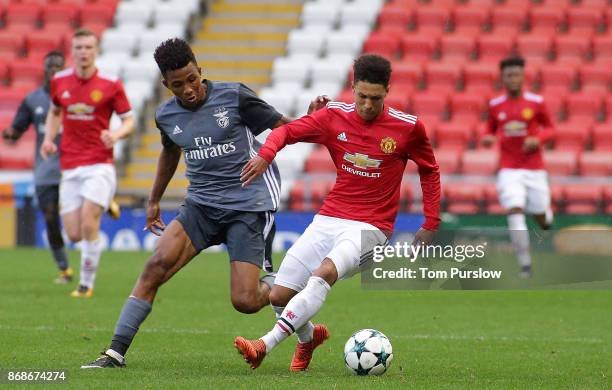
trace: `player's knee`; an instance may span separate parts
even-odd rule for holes
[[[275,286],[271,289],[269,297],[270,303],[273,306],[281,307],[285,307],[288,303],[291,297],[280,289]]]
[[[82,236],[81,231],[79,227],[73,227],[65,226],[66,233],[69,239],[73,242],[78,242],[82,240]]]
[[[239,294],[232,294],[231,300],[234,308],[238,311],[245,314],[251,314],[256,312],[260,310],[261,306],[257,303],[255,298],[255,294],[241,293]]]

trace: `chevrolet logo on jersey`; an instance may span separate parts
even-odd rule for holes
[[[364,169],[373,168],[377,168],[381,165],[382,160],[371,159],[366,155],[359,153],[351,154],[347,152],[344,155],[344,160],[351,162],[356,167]]]
[[[72,114],[78,114],[76,115],[86,114],[90,114],[94,112],[95,108],[86,104],[82,103],[75,103],[77,104],[72,104],[67,107],[67,111]]]
[[[519,121],[510,121],[503,126],[505,135],[509,137],[513,137],[524,136],[527,134],[527,125],[525,122]]]

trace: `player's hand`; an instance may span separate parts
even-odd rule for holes
[[[495,140],[495,136],[490,134],[487,134],[481,138],[481,144],[485,147],[490,147],[494,144]]]
[[[9,127],[9,128],[4,129],[2,133],[2,137],[7,144],[14,144],[18,138],[17,135],[13,129]]]
[[[524,139],[523,147],[523,151],[527,153],[531,153],[536,151],[539,149],[540,143],[539,139],[537,137],[529,136]]]
[[[243,187],[247,186],[266,171],[269,165],[267,161],[258,155],[256,155],[248,161],[248,163],[244,166],[242,170],[240,179]]]
[[[55,143],[51,141],[50,141],[45,138],[42,143],[40,149],[40,153],[43,159],[47,160],[49,155],[57,152],[57,147]]]
[[[414,239],[412,245],[414,246],[429,245],[433,240],[435,233],[436,232],[425,229],[421,227],[415,234]]]
[[[307,113],[309,115],[318,110],[324,107],[327,103],[331,101],[331,99],[326,95],[320,95],[310,102]]]
[[[117,141],[116,137],[111,131],[107,130],[103,130],[101,133],[101,137],[100,137],[106,148],[112,148]]]
[[[146,227],[142,230],[147,230],[151,231],[151,232],[159,237],[164,230],[166,226],[161,218],[161,211],[160,206],[158,202],[149,202],[147,207],[146,214]]]

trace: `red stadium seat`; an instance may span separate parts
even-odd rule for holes
[[[593,149],[596,151],[603,151],[612,152],[612,123],[607,123],[609,124],[605,124],[594,126],[592,134],[592,139]]]
[[[582,183],[578,184],[568,184],[564,186],[564,196],[567,204],[565,210],[569,214],[592,214],[597,212],[598,205],[601,203],[603,196],[603,189],[601,185],[593,184],[585,184]]]
[[[35,146],[35,139],[29,135],[28,135],[26,139],[22,139],[14,145],[9,145],[4,142],[0,143],[0,169],[12,169],[19,170],[30,169],[33,167]],[[29,133],[35,134],[32,132],[26,132]]]
[[[0,60],[0,85],[6,84],[8,79],[9,79],[9,67],[8,62],[7,62]]]
[[[406,84],[399,84],[390,88],[389,94],[385,97],[385,104],[390,107],[397,109],[401,111],[406,111],[410,100],[410,96],[414,87],[410,86]]]
[[[577,165],[577,154],[569,151],[558,151],[545,151],[543,155],[545,167],[548,173],[552,176],[569,176],[575,174]]]
[[[22,99],[26,94],[20,90],[10,89],[0,89],[0,116],[6,115],[12,117],[20,104]]]
[[[612,185],[605,185],[603,188],[603,197],[605,209],[604,212],[608,215],[612,215]]]
[[[478,37],[479,58],[481,62],[485,61],[497,64],[502,59],[508,56],[512,52],[515,42],[514,36],[510,37],[506,35],[497,34],[493,35],[482,35]]]
[[[451,18],[450,17],[450,11],[448,8],[434,7],[436,6],[424,7],[420,7],[416,8],[415,15],[415,19],[418,31],[437,31],[441,32],[444,31]]]
[[[15,62],[11,64],[11,81],[13,84],[19,82],[31,82],[35,84],[41,84],[43,77],[43,65],[41,61],[31,61],[27,59],[23,59]]]
[[[378,54],[388,58],[394,58],[397,52],[399,51],[401,42],[399,38],[391,35],[374,33],[369,36],[364,44],[363,53],[369,53]]]
[[[400,186],[400,211],[408,211],[414,199],[414,194],[413,183],[409,182],[403,181]],[[414,163],[409,160],[407,166],[411,165],[416,167]]]
[[[455,34],[443,36],[440,40],[440,49],[441,55],[444,60],[454,61],[463,60],[467,60],[473,57],[476,49],[476,42],[474,38],[470,36],[459,34],[461,33],[455,33]]]
[[[447,104],[447,96],[444,94],[423,92],[414,94],[411,98],[411,110],[417,115],[424,115],[437,116],[439,119],[444,114]]]
[[[0,30],[0,52],[4,52],[16,54],[20,53],[24,49],[25,45],[25,39],[24,35],[19,34]]]
[[[601,8],[579,7],[569,7],[567,13],[567,23],[570,31],[574,34],[578,33],[591,34],[599,28],[603,22],[603,13]]]
[[[467,90],[477,89],[475,90],[484,90],[487,86],[490,90],[500,81],[498,80],[499,74],[498,65],[491,63],[467,63],[464,68],[464,88]]]
[[[605,103],[605,108],[609,123],[612,118],[612,96],[608,95],[609,96],[606,96],[604,101]]]
[[[462,170],[464,174],[479,175],[492,175],[496,173],[499,162],[499,153],[495,150],[488,150],[469,150],[464,153],[462,159]]]
[[[512,32],[516,33],[524,30],[527,25],[528,17],[527,8],[501,7],[495,7],[492,11],[491,23],[493,30],[497,32],[501,30],[505,33]]]
[[[594,94],[586,93],[578,93],[576,94],[570,94],[567,99],[567,111],[569,117],[581,116],[579,117],[587,116],[594,117],[602,110],[602,101],[601,97]]]
[[[468,33],[479,32],[489,23],[490,13],[490,8],[483,6],[469,6],[455,8],[454,13],[454,29],[456,33]]]
[[[584,126],[577,126],[576,124],[568,123],[570,124],[561,123],[556,127],[554,135],[555,150],[560,151],[577,152],[583,150],[587,144],[590,137],[590,127]]]
[[[44,57],[49,51],[56,50],[63,51],[64,47],[63,36],[62,34],[51,34],[47,31],[37,31],[29,34],[26,38],[26,44],[28,52],[28,56],[35,56]]]
[[[394,62],[392,66],[393,70],[391,74],[391,90],[398,88],[399,85],[405,85],[407,84],[415,86],[419,84],[422,79],[423,75],[423,70],[421,65],[410,61],[404,62]]]
[[[457,64],[449,63],[437,63],[433,62],[428,64],[425,73],[425,77],[428,90],[433,91],[433,90],[438,91],[450,92],[456,89],[460,80],[462,69]]]
[[[402,38],[401,46],[402,48],[403,58],[412,61],[426,61],[430,59],[433,53],[437,52],[438,46],[438,40],[434,37],[422,34],[408,34]]]
[[[550,64],[541,69],[541,78],[542,89],[547,89],[550,87],[562,87],[566,89],[571,89],[575,84],[577,72],[575,67],[564,64]]]
[[[579,70],[581,85],[583,90],[587,90],[593,87],[603,87],[606,91],[612,80],[612,74],[609,69],[611,64],[590,63],[592,64],[586,64],[581,66]]]
[[[608,177],[612,175],[612,154],[604,151],[584,151],[580,157],[580,171],[583,176],[599,176]]]
[[[520,55],[534,59],[540,59],[545,62],[550,56],[551,38],[537,34],[529,34],[527,35],[521,35],[517,37],[517,50]]]
[[[383,26],[396,25],[406,29],[411,22],[413,18],[413,9],[406,7],[402,7],[392,4],[387,4],[381,11],[378,17],[379,26]]]
[[[476,184],[457,182],[452,182],[450,183],[446,183],[443,187],[444,197],[447,204],[447,211],[451,213],[460,214],[473,214],[479,211],[484,193],[484,188],[482,185]]]
[[[441,174],[446,174],[450,175],[458,172],[460,165],[460,160],[461,152],[456,150],[440,149],[442,150],[436,150],[435,153],[436,160],[439,166]]]
[[[507,211],[499,202],[498,196],[495,183],[488,183],[483,186],[484,188],[484,197],[486,201],[486,213],[492,215],[503,215],[507,213]]]
[[[532,5],[533,4],[532,0],[504,0],[504,6],[509,8],[524,9],[529,9]]]
[[[436,136],[436,149],[445,149],[459,151],[463,151],[468,147],[469,143],[473,141],[474,135],[474,129],[472,125],[453,122],[448,122],[442,124],[437,127]]]
[[[80,22],[81,26],[86,26],[91,25],[102,24],[106,26],[111,26],[115,14],[116,8],[116,3],[115,6],[105,4],[85,3],[81,9],[80,18]]]
[[[305,162],[304,172],[316,172],[318,173],[335,172],[336,168],[331,158],[327,149],[319,147],[313,150]]]
[[[563,7],[559,7],[552,3],[551,6],[541,7],[533,7],[530,11],[530,24],[532,33],[545,34],[554,34],[559,30],[560,26],[564,19],[565,15]]]
[[[555,38],[555,44],[557,59],[559,61],[566,61],[577,60],[577,62],[581,62],[586,59],[590,51],[591,41],[582,36],[568,35],[560,35]]]
[[[598,35],[594,36],[593,41],[593,55],[596,61],[608,60],[612,60],[612,33],[607,35]]]
[[[562,115],[565,110],[566,94],[564,93],[557,93],[553,94],[543,94],[544,98],[544,101],[546,108],[553,119],[555,120],[562,116]]]
[[[42,12],[42,20],[45,26],[49,23],[59,23],[68,24],[75,26],[78,24],[80,7],[73,5],[75,4],[57,3],[50,3],[43,7]]]
[[[481,95],[466,93],[462,93],[460,94],[453,94],[451,97],[450,107],[451,115],[454,120],[458,120],[459,118],[477,121],[481,119],[482,115],[486,110],[486,98]]]
[[[19,24],[24,25],[28,25],[34,27],[40,22],[40,19],[42,8],[39,4],[15,3],[11,3],[7,5],[5,19],[8,25]]]

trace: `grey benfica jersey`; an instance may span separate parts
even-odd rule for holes
[[[162,137],[162,144],[166,147],[177,145],[182,149],[189,183],[187,198],[199,204],[226,209],[244,211],[265,211],[278,209],[280,195],[280,176],[275,163],[271,164],[267,171],[249,186],[242,188],[240,180],[240,174],[243,167],[257,152],[262,145],[253,137],[276,124],[282,115],[269,105],[257,97],[254,92],[241,83],[209,81],[205,80],[208,89],[206,99],[199,108],[192,110],[183,107],[174,96],[159,106],[156,112],[156,122]]]
[[[42,86],[25,97],[19,107],[11,127],[20,135],[26,131],[32,123],[36,132],[36,141],[35,158],[34,179],[35,185],[54,185],[59,184],[60,180],[59,153],[51,154],[45,162],[42,158],[39,152],[45,133],[45,122],[50,102],[50,97],[49,93]],[[55,140],[58,150],[61,137],[58,135]]]

